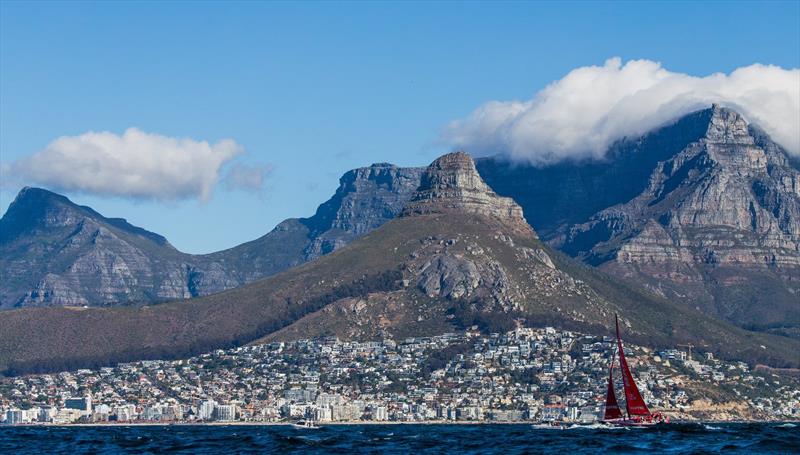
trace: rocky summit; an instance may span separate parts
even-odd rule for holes
[[[403,168],[387,163],[378,163],[368,167],[355,169],[348,172],[340,179],[340,185],[333,197],[321,205],[313,217],[300,220],[303,224],[309,228],[312,240],[305,249],[305,259],[310,260],[319,257],[345,245],[354,239],[371,231],[399,215],[420,184],[423,168]]]
[[[443,156],[434,161],[422,175],[420,186],[403,211],[403,216],[411,216],[423,214],[446,214],[450,213],[475,214],[517,227],[532,234],[533,233],[523,216],[522,208],[513,199],[496,195],[483,180],[478,173],[473,160],[466,152],[455,152]]]
[[[781,366],[797,366],[798,341],[761,333],[748,332],[622,282],[552,250],[540,242],[512,202],[489,191],[466,154],[449,154],[437,160],[422,173],[422,183],[400,215],[348,244],[299,267],[227,291],[208,296],[150,306],[111,308],[30,308],[0,313],[0,366],[15,372],[58,370],[148,358],[180,358],[221,347],[332,335],[344,340],[370,340],[434,335],[475,327],[487,333],[506,331],[518,325],[537,326],[550,325],[604,335],[611,333],[615,313],[619,314],[629,340],[654,345],[688,342],[705,345],[722,357],[739,358]]]
[[[657,164],[644,191],[629,201],[606,209],[570,229],[562,249],[618,275],[636,279],[669,298],[700,306],[708,313],[744,324],[767,326],[776,324],[795,325],[800,324],[800,172],[791,165],[785,151],[734,111],[714,105],[711,110],[705,134],[672,157]]]

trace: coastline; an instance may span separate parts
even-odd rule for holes
[[[0,428],[62,427],[135,427],[202,426],[283,426],[294,427],[294,422],[232,421],[230,422],[122,422],[118,423],[110,422],[82,423],[35,423],[8,425],[0,425]],[[474,425],[547,425],[547,422],[521,421],[505,421],[501,422],[485,421],[465,421],[431,420],[414,422],[398,421],[350,421],[328,422],[314,422],[318,427],[331,426],[375,426],[398,425]],[[800,419],[788,420],[716,420],[712,419],[702,420],[671,420],[669,424],[750,424],[754,423],[775,424],[791,424],[800,425]],[[566,426],[591,426],[601,423],[584,424],[573,422],[561,422],[560,424]]]

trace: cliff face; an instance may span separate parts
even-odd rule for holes
[[[715,106],[712,110],[705,134],[672,157],[658,163],[648,179],[647,187],[633,199],[598,212],[587,221],[570,228],[562,246],[564,251],[625,277],[641,280],[653,289],[669,297],[687,301],[715,315],[744,324],[766,325],[778,323],[797,324],[800,320],[800,172],[789,163],[786,153],[763,133],[751,126],[736,112]],[[760,286],[768,282],[767,292]]]
[[[706,132],[712,110],[704,110],[690,114],[639,138],[627,138],[612,145],[602,160],[578,161],[564,161],[544,168],[510,162],[498,157],[481,158],[476,160],[477,169],[488,185],[500,195],[510,197],[522,206],[527,220],[542,238],[557,248],[563,241],[564,234],[572,225],[585,222],[593,215],[606,208],[629,201],[646,189],[650,175],[659,162],[669,159],[693,142],[698,141]]]
[[[321,205],[313,217],[301,220],[304,225],[308,227],[314,239],[305,250],[305,260],[311,260],[335,250],[360,236],[377,228],[389,220],[398,216],[419,185],[424,168],[402,168],[386,163],[372,164],[372,166],[349,171],[340,180],[340,185],[333,197]]]
[[[333,197],[319,206],[315,214],[309,218],[289,219],[282,222],[272,231],[258,239],[223,251],[207,255],[206,259],[226,264],[232,275],[242,284],[275,274],[333,252],[399,215],[403,207],[419,185],[423,168],[402,168],[386,163],[380,163],[349,171],[340,178],[340,183]],[[212,292],[202,292],[202,296]]]
[[[131,225],[122,219],[106,218],[89,208],[76,205],[64,197],[42,189],[26,188],[21,192],[0,221],[0,308],[36,306],[109,305],[182,299],[217,293],[287,269],[331,252],[398,215],[419,184],[422,168],[400,168],[386,163],[347,172],[340,181],[340,186],[333,198],[321,205],[316,214],[310,218],[286,220],[265,236],[225,251],[204,255],[187,255],[176,250],[161,236]]]
[[[464,152],[457,152],[442,156],[433,162],[424,172],[418,189],[403,210],[403,216],[410,216],[428,214],[446,214],[450,213],[479,215],[492,220],[510,225],[524,232],[534,235],[532,230],[524,219],[522,209],[513,199],[499,196],[486,184],[478,173],[472,158]]]

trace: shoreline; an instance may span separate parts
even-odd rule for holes
[[[267,422],[245,421],[234,421],[232,422],[124,422],[116,423],[108,422],[86,423],[36,423],[5,425],[0,425],[0,428],[9,427],[27,428],[38,427],[140,427],[161,426],[165,427],[176,426],[285,426],[294,427],[294,422]],[[314,422],[318,427],[331,426],[406,425],[541,425],[547,425],[547,422],[520,421],[514,422],[464,421],[434,420],[436,421],[405,422],[401,421],[352,421],[330,422]],[[771,421],[749,420],[681,420],[671,421],[672,424],[749,424],[753,423],[774,424],[800,424],[800,419],[794,420],[777,420]],[[572,422],[562,422],[561,425],[568,426],[587,426],[596,425],[601,422],[589,424],[584,424]]]

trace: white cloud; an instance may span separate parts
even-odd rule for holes
[[[737,69],[730,74],[716,73],[702,78],[669,71],[656,62],[645,60],[632,60],[623,65],[620,58],[611,58],[604,65],[577,68],[540,91],[529,101],[491,101],[481,106],[465,119],[452,122],[442,133],[442,140],[449,145],[480,155],[503,153],[516,160],[544,165],[567,159],[601,158],[611,143],[624,137],[636,137],[692,111],[709,107],[713,102],[736,109],[749,121],[758,125],[791,153],[800,155],[800,69],[788,69],[757,64]]]
[[[263,190],[267,178],[273,169],[272,165],[259,163],[254,164],[238,163],[233,163],[225,173],[223,179],[223,183],[226,188],[230,190],[238,190],[252,192],[259,192]]]
[[[76,191],[102,196],[114,196],[141,199],[169,200],[190,199],[208,200],[220,177],[222,165],[245,152],[243,148],[232,139],[224,139],[212,144],[188,138],[176,138],[144,132],[136,128],[129,128],[121,135],[108,132],[89,132],[76,136],[64,136],[56,139],[39,152],[10,164],[7,170],[14,179],[26,184],[37,184],[59,191]]]

